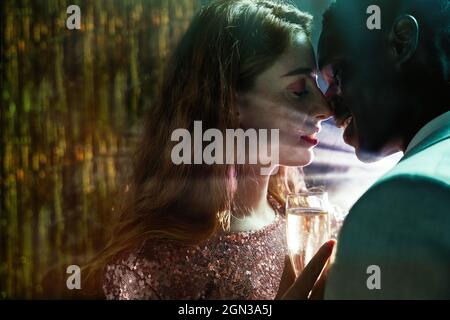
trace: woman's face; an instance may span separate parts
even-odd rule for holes
[[[256,77],[254,86],[247,92],[239,94],[239,114],[240,124],[243,129],[279,129],[279,165],[288,166],[306,166],[313,160],[313,149],[318,143],[317,134],[321,128],[321,122],[331,116],[331,112],[316,82],[316,62],[313,49],[306,36],[301,35],[296,38],[283,55],[278,58],[273,65]]]

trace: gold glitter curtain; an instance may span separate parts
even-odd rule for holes
[[[46,297],[41,281],[47,271],[58,267],[64,273],[65,266],[83,263],[104,241],[105,229],[114,211],[113,201],[123,185],[141,116],[151,106],[166,57],[186,28],[195,11],[207,0],[1,0],[0,130],[0,299]],[[81,30],[66,29],[67,7],[74,4],[81,8]],[[320,12],[331,0],[294,0],[303,9]]]
[[[143,111],[151,107],[163,63],[168,53],[185,29],[201,1],[197,0],[83,0],[76,1],[55,0],[2,0],[1,5],[1,76],[0,191],[0,298],[29,298],[45,296],[41,282],[46,271],[53,266],[80,264],[104,241],[105,227],[114,211],[113,199],[123,184],[130,153]],[[65,26],[67,16],[66,9],[71,3],[81,7],[81,30],[68,30]]]

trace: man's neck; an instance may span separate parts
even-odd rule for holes
[[[450,111],[450,107],[437,109],[433,112],[424,113],[416,117],[416,121],[414,121],[415,124],[411,126],[409,130],[406,130],[403,137],[400,141],[400,150],[405,152],[410,144],[414,138],[419,132],[424,127],[433,120],[447,112]],[[421,110],[427,110],[424,106]]]

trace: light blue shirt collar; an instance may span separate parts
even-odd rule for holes
[[[431,135],[440,130],[450,123],[450,110],[434,119],[425,125],[413,138],[409,144],[405,152],[405,155],[415,147],[418,145]]]

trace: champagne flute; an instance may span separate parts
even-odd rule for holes
[[[324,191],[311,191],[288,195],[286,203],[287,227],[287,241],[289,254],[296,276],[300,274],[304,268],[319,249],[330,237],[330,230],[328,194]]]

